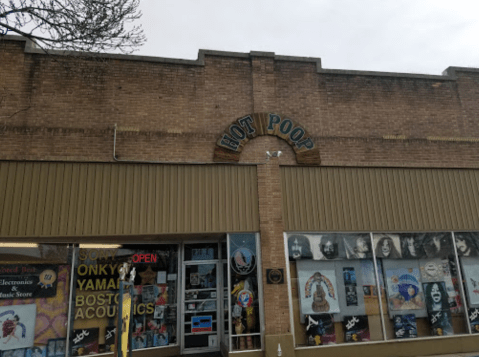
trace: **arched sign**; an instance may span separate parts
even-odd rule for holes
[[[297,164],[320,165],[320,160],[319,149],[315,144],[310,135],[304,127],[288,117],[272,113],[255,113],[240,118],[229,125],[217,142],[214,155],[214,162],[238,162],[242,151],[245,145],[249,140],[261,135],[273,135],[284,139],[293,149],[296,155]]]

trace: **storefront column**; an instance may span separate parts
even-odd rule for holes
[[[260,221],[261,246],[263,274],[265,329],[265,346],[266,356],[278,356],[278,343],[281,343],[282,356],[294,356],[293,338],[291,332],[287,284],[267,284],[266,270],[274,268],[286,270],[285,249],[283,235],[284,227],[282,219],[282,198],[279,161],[278,157],[270,157],[266,164],[258,166],[258,186]]]

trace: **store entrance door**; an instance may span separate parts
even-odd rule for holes
[[[222,325],[222,315],[220,311],[220,300],[222,292],[218,283],[221,278],[218,270],[220,269],[219,261],[216,255],[216,259],[211,259],[199,261],[187,261],[183,262],[182,316],[181,326],[183,339],[181,349],[182,354],[209,352],[219,351],[220,347],[220,329]]]

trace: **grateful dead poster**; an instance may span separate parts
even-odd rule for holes
[[[293,234],[288,236],[288,245],[289,257],[290,261],[301,259],[313,259],[310,242],[308,236],[303,234]]]
[[[470,307],[479,307],[479,265],[476,258],[461,257],[461,260],[464,273],[464,279],[466,283],[466,288]]]
[[[444,281],[444,272],[443,265],[441,259],[420,259],[419,262],[422,282],[427,282]]]
[[[344,250],[343,239],[337,234],[331,233],[326,234],[318,235],[312,235],[309,237],[313,258],[315,260],[330,260],[341,259],[345,258],[346,254]]]
[[[34,337],[36,317],[36,304],[29,304],[25,305],[15,305],[0,307],[0,318],[2,330],[2,343],[0,343],[0,350],[8,350],[33,347],[34,341]]]
[[[389,304],[389,310],[395,311],[408,310],[421,310],[425,308],[424,296],[420,282],[419,269],[417,268],[404,268],[388,269],[385,261],[385,270],[387,285],[387,292]]]
[[[318,269],[318,264],[313,261],[298,261],[297,266],[298,280],[301,299],[301,313],[307,315],[325,313],[340,313],[336,284],[335,270],[328,270]]]

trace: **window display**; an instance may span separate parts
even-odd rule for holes
[[[77,259],[75,267],[74,320],[72,324],[72,355],[94,354],[112,351],[116,335],[115,323],[118,312],[120,267],[128,261],[135,270],[133,297],[133,315],[131,321],[133,325],[133,349],[138,349],[176,344],[178,318],[177,313],[178,255],[178,244],[149,245],[126,245],[118,246],[107,246],[96,248],[80,246],[77,251]]]
[[[378,293],[374,268],[372,246],[369,234],[346,234],[329,233],[325,234],[291,234],[287,236],[288,242],[294,319],[295,323],[295,337],[297,346],[334,344],[371,341],[382,339]]]
[[[334,344],[371,341],[386,339],[400,339],[468,333],[467,319],[472,329],[479,331],[479,299],[479,233],[455,233],[457,251],[460,258],[463,279],[468,301],[469,315],[466,319],[458,273],[452,232],[436,232],[432,233],[295,233],[286,235],[289,260],[296,346]]]
[[[229,237],[229,251],[230,285],[231,289],[230,294],[231,337],[231,350],[246,350],[261,349],[260,293],[258,283],[258,255],[259,251],[257,241],[255,234],[231,234]]]
[[[71,251],[67,245],[47,244],[32,244],[5,243],[0,252],[0,316],[1,338],[0,349],[2,356],[37,357],[56,356],[60,357],[65,356],[67,329],[68,300],[70,291],[69,286],[71,266]]]

